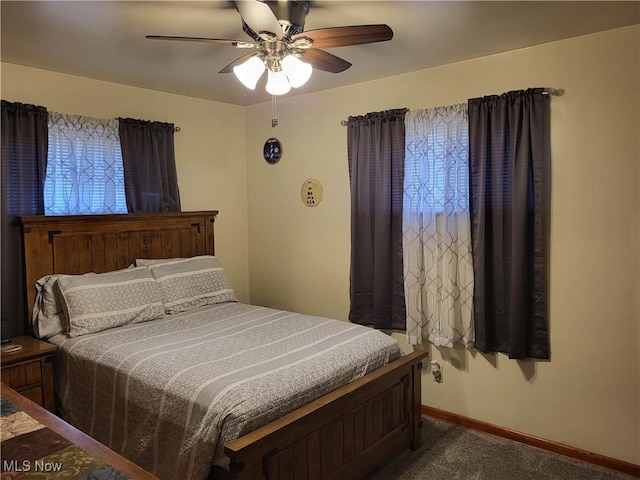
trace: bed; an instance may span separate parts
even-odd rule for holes
[[[263,479],[363,478],[404,449],[420,447],[420,372],[426,352],[400,355],[394,340],[365,327],[240,303],[220,286],[218,302],[183,311],[95,331],[81,329],[94,323],[75,323],[77,335],[55,334],[48,339],[62,348],[56,366],[58,393],[64,414],[75,425],[162,478]],[[147,272],[169,272],[165,278],[182,277],[175,270],[193,262],[215,262],[214,223],[218,211],[176,213],[50,217],[22,217],[26,285],[32,286],[45,275],[97,273],[91,282],[103,277],[144,275],[129,281],[136,285],[147,285]],[[331,370],[333,361],[352,356],[356,360],[344,370]],[[129,269],[138,259],[173,259],[150,266]],[[37,292],[30,286],[27,291],[30,319]],[[197,365],[183,363],[187,351],[196,351]],[[364,343],[362,357],[351,347],[354,342]],[[84,289],[69,283],[60,289],[72,292]],[[147,313],[154,311],[155,303],[149,299]],[[61,276],[60,285],[75,279]],[[217,387],[212,399],[203,395]]]

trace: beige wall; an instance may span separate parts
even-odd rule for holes
[[[242,107],[99,81],[4,63],[1,66],[1,95],[4,100],[41,105],[52,111],[103,118],[128,117],[173,123],[181,127],[181,132],[175,134],[176,163],[183,210],[220,210],[216,223],[216,252],[225,266],[238,297],[245,301],[249,299],[247,245],[247,198],[246,185],[244,111]]]
[[[270,103],[246,108],[250,284],[252,302],[343,319],[348,317],[350,214],[345,128],[339,122],[351,115],[401,107],[417,109],[465,102],[467,98],[534,86],[564,88],[567,94],[552,99],[552,190],[550,293],[549,299],[552,358],[550,362],[513,361],[501,355],[484,355],[474,351],[429,348],[432,358],[443,363],[443,382],[439,385],[424,375],[423,404],[616,458],[640,464],[640,324],[639,297],[640,238],[639,61],[639,28],[634,26],[339,89],[278,101],[279,127],[272,129]],[[315,208],[304,207],[298,196],[302,182],[311,176],[323,182],[325,200]],[[270,166],[261,159],[262,143],[272,135],[283,142],[284,156],[278,165]]]
[[[483,355],[473,351],[430,348],[431,357],[442,362],[444,383],[437,384],[425,373],[422,403],[601,454],[640,464],[640,263],[639,28],[635,26],[348,87],[278,101],[279,127],[272,129],[270,103],[244,108],[10,65],[2,64],[2,99],[39,104],[55,111],[109,118],[120,116],[173,122],[183,129],[176,137],[177,166],[184,210],[220,209],[215,244],[241,300],[341,319],[348,318],[350,226],[346,131],[339,123],[350,115],[401,107],[416,109],[465,102],[467,98],[533,86],[549,86],[566,89],[566,95],[552,100],[552,177],[550,304],[551,362],[516,362],[499,355]],[[317,208],[307,208],[300,202],[300,187],[306,178],[317,178],[323,183],[325,198]],[[284,158],[275,166],[266,165],[261,156],[263,141],[275,135],[284,143]]]

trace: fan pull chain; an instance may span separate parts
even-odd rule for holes
[[[272,95],[272,117],[271,122],[272,128],[275,128],[278,124],[278,120],[276,110],[276,95]]]

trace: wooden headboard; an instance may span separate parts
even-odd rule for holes
[[[34,285],[39,278],[52,273],[79,274],[91,272],[100,273],[125,268],[132,264],[136,258],[171,258],[214,254],[214,220],[219,211],[198,211],[194,212],[168,212],[148,214],[55,216],[26,216],[19,219],[23,234],[25,281],[28,306],[27,331],[32,334],[31,317],[36,293]]]

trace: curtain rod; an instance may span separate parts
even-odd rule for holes
[[[543,92],[542,93],[546,95],[555,96],[560,96],[564,95],[565,91],[564,89],[560,88],[559,89],[553,88],[545,88]],[[347,120],[343,120],[340,122],[342,126],[346,126],[348,125],[348,121]]]
[[[174,124],[173,131],[176,132],[176,133],[181,131],[181,127],[179,126],[175,126]],[[120,121],[125,119],[121,117],[116,117],[116,120]],[[131,120],[136,120],[134,119],[128,119]],[[146,121],[149,122],[153,122],[151,121]],[[159,123],[163,123],[165,122],[161,122]],[[144,121],[143,119],[142,121]]]

